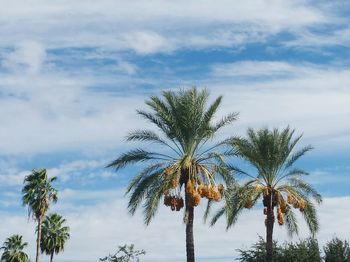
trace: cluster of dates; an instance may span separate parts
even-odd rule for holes
[[[188,181],[186,185],[186,193],[188,194],[190,206],[194,207],[199,205],[201,198],[207,198],[208,200],[219,201],[220,201],[224,190],[224,186],[222,184],[216,185],[218,186],[214,185],[208,184],[210,185],[200,183],[199,185],[193,181],[189,180]]]
[[[185,185],[185,193],[188,198],[188,202],[189,206],[194,207],[198,206],[200,204],[201,198],[207,198],[208,200],[219,201],[221,200],[224,189],[223,184],[215,185],[214,181],[209,181],[209,177],[207,183],[203,183],[200,177],[193,175],[187,181],[187,183],[180,183]],[[176,168],[172,167],[168,167],[164,172],[169,179],[169,187],[164,192],[164,205],[169,206],[174,212],[174,210],[178,211],[184,206],[184,202],[183,198],[179,196],[181,188],[179,188],[180,180],[181,175],[176,170]]]
[[[283,198],[281,200],[281,197],[279,193],[273,190],[272,208],[277,207],[277,211],[276,212],[277,218],[279,225],[283,225],[284,223],[284,216],[286,213],[289,206],[290,205],[297,209],[299,209],[302,213],[307,205],[303,199],[299,199],[289,194],[287,200],[287,204]],[[267,215],[267,209],[269,201],[270,196],[268,192],[266,194],[264,191],[263,205],[264,203],[264,215]],[[266,219],[265,222],[266,224]]]
[[[164,198],[164,205],[170,207],[172,211],[180,211],[184,206],[184,202],[182,198],[182,197],[177,196],[165,195]]]
[[[273,211],[275,207],[277,207],[277,211],[276,212],[277,218],[279,225],[283,225],[284,223],[284,215],[287,211],[287,206],[284,200],[279,198],[281,197],[277,191],[273,191],[272,207]],[[266,190],[263,195],[264,215],[267,215],[267,210],[270,196],[269,192],[271,191]],[[275,222],[275,216],[273,216],[273,222]],[[267,221],[265,218],[265,223],[266,225]]]
[[[305,210],[306,206],[306,202],[302,199],[298,199],[290,195],[288,195],[288,201],[287,199],[288,204],[292,205],[295,209],[299,209],[302,213]]]

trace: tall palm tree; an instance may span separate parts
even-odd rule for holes
[[[63,217],[58,214],[54,213],[47,216],[43,222],[42,227],[41,249],[41,252],[50,255],[50,262],[53,262],[53,258],[54,254],[58,254],[59,252],[64,251],[64,246],[66,242],[70,237],[69,231],[70,231],[69,227],[63,225],[67,222]]]
[[[29,260],[28,256],[23,250],[28,244],[27,242],[23,242],[22,240],[22,236],[18,235],[13,235],[8,238],[7,238],[2,247],[0,248],[4,250],[4,251],[1,257],[1,261],[4,262],[29,262]]]
[[[230,167],[237,172],[245,175],[248,179],[242,187],[235,186],[226,191],[225,205],[216,213],[211,223],[214,224],[221,215],[225,214],[227,219],[227,227],[233,226],[243,208],[251,208],[258,203],[259,198],[263,200],[266,230],[266,246],[267,252],[266,261],[272,261],[273,247],[273,230],[275,219],[275,210],[279,226],[286,224],[288,232],[291,235],[298,232],[298,226],[293,209],[299,209],[305,220],[312,235],[318,230],[319,226],[314,203],[312,199],[319,205],[322,200],[320,194],[309,184],[301,178],[309,174],[303,170],[294,167],[295,163],[299,159],[313,147],[308,146],[296,151],[294,150],[301,137],[293,138],[294,131],[288,127],[281,131],[277,129],[270,130],[266,128],[255,131],[249,128],[247,134],[247,139],[241,138],[235,138],[230,141],[230,144],[237,155],[244,160],[249,162],[256,172],[252,174],[233,166]]]
[[[162,98],[152,96],[146,103],[151,110],[150,112],[138,111],[141,116],[157,127],[159,133],[147,129],[134,131],[128,135],[127,140],[153,143],[151,151],[144,149],[138,148],[125,153],[112,162],[108,166],[117,170],[131,164],[149,162],[129,184],[127,191],[130,196],[128,207],[130,214],[134,213],[144,200],[144,221],[147,226],[155,214],[162,198],[164,198],[164,204],[174,210],[178,211],[185,206],[184,219],[186,226],[186,246],[187,262],[195,262],[193,229],[194,213],[194,207],[198,205],[202,197],[219,202],[224,188],[222,184],[217,184],[216,177],[219,176],[226,183],[232,180],[223,160],[226,153],[221,148],[225,142],[214,143],[212,139],[219,130],[236,119],[236,114],[230,114],[213,124],[213,118],[219,107],[222,97],[218,97],[208,108],[207,105],[209,93],[205,90],[199,91],[195,88],[187,90],[182,90],[178,92],[164,91]],[[207,146],[207,142],[211,142],[211,146]]]
[[[57,202],[57,190],[52,186],[52,182],[56,181],[56,177],[49,178],[46,169],[33,169],[31,174],[25,177],[24,182],[24,186],[22,190],[22,197],[23,205],[28,205],[28,214],[34,218],[37,222],[37,235],[36,258],[36,262],[39,262],[40,249],[41,235],[41,227],[44,217],[50,206],[51,202]]]

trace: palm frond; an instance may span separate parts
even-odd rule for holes
[[[157,164],[152,164],[145,168],[136,176],[132,179],[127,187],[125,194],[126,196],[141,180],[142,179],[146,176],[154,172],[158,169],[162,167],[165,164],[163,163],[155,163]]]
[[[232,123],[233,121],[237,120],[238,113],[232,113],[224,117],[217,123],[212,127],[213,131],[213,132],[217,132],[219,130],[223,127],[227,125]]]
[[[155,215],[158,209],[160,200],[161,200],[165,189],[165,184],[161,182],[163,181],[158,180],[150,186],[150,187],[145,198],[146,198],[146,200],[144,206],[144,221],[146,225],[149,225],[152,219]]]
[[[322,198],[321,196],[311,185],[304,181],[300,179],[292,178],[291,177],[288,181],[291,185],[294,188],[301,191],[308,196],[309,196],[313,197],[317,204],[321,204],[322,202]]]
[[[310,146],[307,146],[298,151],[292,155],[290,157],[287,161],[285,165],[285,169],[287,169],[293,165],[298,159],[304,155],[309,151],[313,149],[313,147],[309,145]]]
[[[306,200],[306,207],[302,213],[305,220],[312,235],[314,235],[319,229],[319,223],[316,211],[314,204],[310,201]]]
[[[142,178],[139,182],[134,188],[131,194],[128,205],[129,213],[134,214],[137,208],[141,203],[150,189],[153,183],[157,183],[158,178],[159,180],[165,170],[157,170],[157,171],[148,176]]]
[[[140,162],[145,162],[151,160],[170,160],[174,158],[172,157],[164,154],[153,152],[149,152],[145,150],[141,149],[133,149],[135,150],[131,150],[128,152],[123,154],[118,158],[110,163],[105,167],[112,167],[116,170],[123,168],[128,165]]]
[[[226,213],[226,209],[227,208],[223,207],[219,209],[212,218],[210,224],[212,226],[214,226],[220,217]]]
[[[298,234],[298,226],[296,218],[294,213],[292,209],[293,208],[287,207],[287,209],[285,215],[285,221],[287,229],[288,234],[289,236],[293,236],[294,234]]]
[[[177,146],[177,148],[172,146],[163,139],[158,136],[155,132],[148,130],[137,130],[135,131],[130,133],[127,137],[127,141],[144,141],[156,143],[163,145],[169,148],[173,151],[178,155],[181,155],[181,152]]]
[[[213,202],[214,201],[208,200],[207,203],[205,211],[203,218],[204,222],[206,222],[208,218],[211,211],[212,206]]]

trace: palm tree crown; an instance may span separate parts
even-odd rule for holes
[[[128,141],[142,141],[155,143],[161,146],[157,152],[138,148],[125,153],[108,165],[108,167],[113,167],[117,170],[127,165],[139,162],[151,162],[151,164],[145,167],[131,182],[127,190],[131,195],[129,203],[129,210],[133,214],[145,198],[145,221],[147,225],[156,212],[160,200],[164,195],[164,203],[174,210],[180,210],[183,206],[183,201],[180,194],[182,185],[186,186],[186,192],[190,197],[190,206],[198,206],[201,196],[211,200],[219,200],[221,196],[222,186],[215,183],[215,175],[221,175],[225,182],[231,179],[224,165],[223,158],[226,152],[218,150],[225,142],[219,142],[212,146],[204,149],[206,143],[211,139],[218,130],[235,120],[237,114],[230,114],[212,125],[213,118],[223,98],[219,96],[208,109],[205,108],[209,93],[205,91],[198,92],[194,87],[193,89],[177,93],[170,91],[163,91],[163,100],[157,97],[152,97],[146,103],[153,112],[138,111],[139,114],[158,127],[163,137],[150,130],[138,130],[129,134],[127,138]]]
[[[67,222],[63,217],[58,214],[54,213],[47,216],[43,222],[42,227],[41,249],[42,253],[46,253],[48,255],[53,256],[53,254],[57,254],[62,251],[64,251],[64,246],[66,242],[70,237],[69,231],[70,231],[69,227],[63,225]]]
[[[302,214],[312,234],[318,230],[319,225],[314,204],[312,198],[318,205],[322,201],[321,197],[313,187],[301,178],[309,174],[303,170],[294,167],[295,163],[299,159],[312,148],[308,146],[294,152],[295,147],[301,138],[301,135],[294,139],[293,138],[294,131],[288,127],[280,132],[278,129],[271,130],[264,128],[257,131],[248,128],[247,138],[237,138],[231,139],[230,144],[236,155],[250,163],[256,171],[255,175],[250,174],[234,166],[230,166],[233,170],[246,176],[249,180],[241,187],[235,186],[226,191],[225,205],[217,212],[212,221],[213,225],[221,215],[226,214],[227,222],[227,227],[233,226],[243,208],[251,208],[262,198],[264,207],[265,223],[267,231],[267,261],[272,261],[272,243],[273,225],[275,221],[275,217],[274,212],[276,211],[277,220],[279,225],[286,224],[288,232],[291,235],[298,232],[298,226],[293,209],[298,209]]]
[[[149,163],[130,183],[126,193],[131,193],[128,208],[132,215],[144,200],[145,223],[149,224],[156,212],[161,200],[164,196],[164,204],[176,212],[185,206],[186,239],[187,261],[194,261],[193,230],[193,210],[200,202],[202,196],[209,200],[220,201],[224,188],[222,184],[217,184],[216,178],[219,174],[225,183],[232,180],[223,160],[224,156],[229,153],[219,149],[226,143],[218,142],[210,146],[206,146],[219,130],[236,119],[236,114],[230,114],[213,124],[213,119],[222,99],[221,95],[207,108],[208,95],[207,91],[197,91],[195,87],[189,90],[182,90],[178,92],[164,91],[162,98],[152,96],[146,103],[151,110],[150,112],[138,111],[141,116],[157,127],[159,134],[151,130],[138,130],[128,134],[127,141],[133,141],[150,142],[154,144],[151,151],[141,148],[135,149],[123,154],[107,166],[113,167],[117,170],[131,164],[142,162]],[[185,199],[181,197],[183,192]]]
[[[11,237],[7,238],[2,247],[0,248],[4,250],[4,251],[1,257],[1,261],[4,262],[29,262],[29,260],[28,256],[23,250],[28,244],[27,242],[23,242],[22,240],[22,236],[18,235],[12,235]]]
[[[237,138],[230,141],[235,152],[238,156],[247,161],[255,168],[257,172],[255,176],[248,173],[234,166],[230,167],[237,172],[247,176],[249,180],[235,193],[231,194],[232,198],[229,204],[233,204],[232,200],[234,200],[234,208],[230,208],[225,211],[229,217],[233,218],[237,216],[242,207],[249,208],[255,205],[260,198],[262,198],[266,214],[266,207],[269,197],[273,196],[272,202],[277,211],[277,217],[280,225],[286,224],[289,233],[293,234],[298,232],[298,230],[293,209],[298,209],[304,216],[311,232],[315,233],[319,227],[315,207],[310,197],[314,199],[317,203],[321,203],[322,199],[315,189],[301,177],[309,174],[305,171],[294,167],[295,162],[313,147],[307,146],[293,153],[295,147],[301,138],[300,136],[293,140],[294,130],[290,130],[289,127],[280,132],[276,129],[271,131],[265,128],[261,129],[256,132],[252,129],[248,129],[248,139]],[[233,225],[235,219],[228,219],[228,226]]]
[[[28,205],[28,211],[29,215],[33,215],[35,219],[43,218],[43,217],[49,208],[51,202],[57,202],[57,190],[52,186],[52,182],[56,180],[56,177],[48,178],[46,169],[34,169],[30,175],[26,176],[24,182],[24,186],[22,190],[23,197],[22,198],[24,205]]]

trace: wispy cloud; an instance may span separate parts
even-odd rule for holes
[[[130,48],[140,54],[150,54],[160,52],[168,52],[173,50],[175,46],[172,46],[172,43],[162,36],[154,32],[150,31],[136,31],[134,32],[128,32],[123,36],[123,40],[127,48]]]
[[[172,2],[161,0],[151,2],[147,1],[130,2],[105,0],[97,2],[91,1],[77,1],[73,3],[64,1],[47,1],[38,0],[30,3],[24,3],[17,0],[3,6],[0,14],[2,25],[0,46],[8,46],[15,42],[31,39],[42,43],[50,48],[57,47],[79,47],[83,46],[128,49],[133,49],[141,54],[159,52],[186,46],[196,47],[196,45],[215,46],[227,45],[228,37],[223,28],[239,37],[232,37],[232,44],[239,38],[247,41],[255,35],[273,35],[282,31],[297,31],[310,26],[332,22],[332,17],[322,10],[315,8],[306,1],[229,1],[225,0],[213,2],[205,0],[201,1],[182,1]],[[189,30],[197,32],[197,37],[189,37]],[[176,42],[172,36],[176,36]]]
[[[317,48],[319,49],[323,47],[345,47],[349,46],[350,40],[350,30],[347,26],[342,28],[336,28],[330,33],[325,35],[321,32],[315,32],[305,31],[301,32],[295,40],[287,41],[283,44],[287,47],[304,48],[311,49]]]
[[[1,135],[0,153],[10,155],[27,153],[52,152],[66,150],[107,150],[119,146],[128,132],[144,125],[145,121],[138,117],[135,110],[144,107],[144,100],[150,94],[158,94],[160,88],[169,80],[155,77],[152,86],[157,88],[145,92],[134,92],[130,88],[125,98],[117,94],[125,88],[113,75],[107,74],[105,79],[94,78],[84,72],[77,76],[71,76],[66,72],[49,71],[20,76],[16,73],[1,74],[0,78],[2,85],[1,109],[0,116],[3,123]],[[240,112],[239,126],[242,130],[248,126],[273,125],[281,126],[289,124],[305,133],[306,138],[318,144],[326,142],[333,147],[346,146],[344,140],[349,139],[347,117],[350,113],[347,105],[349,100],[350,72],[347,68],[337,65],[318,65],[301,62],[290,63],[283,61],[242,61],[235,63],[213,65],[209,75],[200,76],[200,81],[210,89],[213,97],[223,93],[224,97],[223,109],[218,115],[223,115],[228,112]],[[101,92],[100,87],[93,90],[92,86],[102,86],[106,80],[117,85],[109,91]],[[133,65],[119,61],[131,74],[135,73]],[[141,91],[143,84],[139,83],[133,86]],[[131,75],[130,79],[141,79],[136,75]],[[16,136],[16,141],[10,138]],[[337,136],[342,139],[337,141]]]
[[[36,73],[40,71],[43,64],[45,60],[46,53],[44,47],[39,43],[31,41],[27,41],[19,44],[15,47],[15,50],[7,54],[2,60],[2,66],[6,68],[17,72],[21,72]]]

